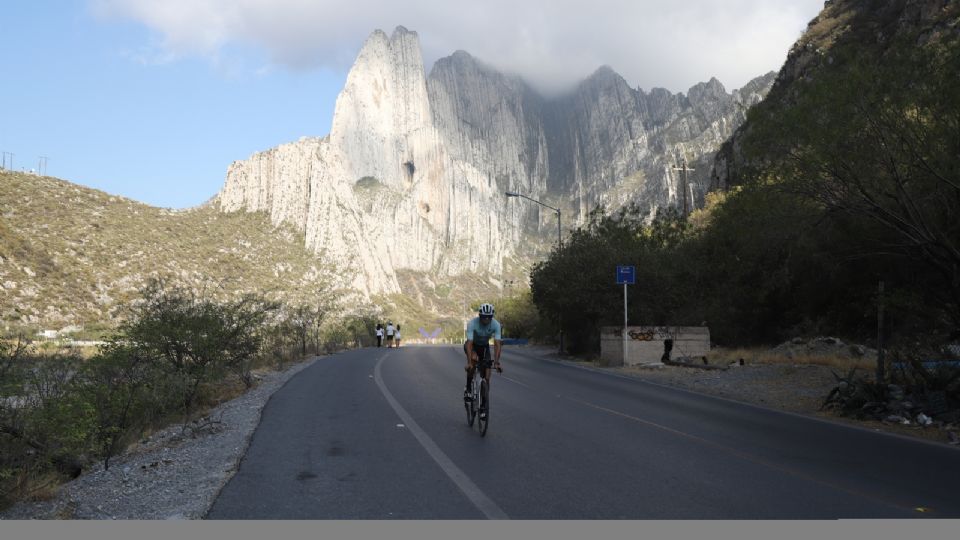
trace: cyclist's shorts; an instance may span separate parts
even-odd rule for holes
[[[474,350],[478,358],[478,366],[490,368],[491,367],[492,361],[490,353],[490,348],[489,344],[480,344],[474,341]],[[467,342],[465,341],[463,345],[464,352],[467,353]]]

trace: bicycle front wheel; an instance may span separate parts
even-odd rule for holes
[[[485,436],[488,427],[489,419],[489,388],[488,383],[484,380],[481,381],[480,402],[480,408],[481,414],[477,421],[478,423],[478,429],[482,437]]]

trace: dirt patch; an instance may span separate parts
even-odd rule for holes
[[[621,367],[608,369],[613,372],[662,384],[797,413],[811,413],[817,410],[834,382],[830,369],[823,366],[809,365],[739,365],[723,370],[705,370],[689,367],[666,366],[659,368]]]

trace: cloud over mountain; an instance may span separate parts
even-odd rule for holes
[[[505,71],[519,73],[540,89],[549,91],[571,85],[601,65],[611,65],[631,84],[648,89],[657,85],[681,92],[696,82],[716,75],[728,88],[738,88],[758,74],[779,68],[791,44],[822,6],[822,0],[692,0],[680,3],[669,0],[543,0],[470,2],[354,0],[349,3],[327,0],[91,0],[91,10],[106,20],[133,20],[152,30],[155,40],[149,44],[156,56],[168,59],[199,55],[218,60],[230,55],[252,56],[265,67],[347,69],[370,30],[402,25],[419,31],[427,65],[461,48]]]

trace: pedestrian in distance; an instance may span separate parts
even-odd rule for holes
[[[386,329],[386,338],[387,348],[392,348],[393,344],[395,331],[395,327],[393,326],[392,322],[388,322]]]
[[[396,328],[394,336],[395,344],[396,348],[399,348],[401,339],[400,325],[398,324]]]
[[[384,330],[381,324],[379,322],[376,326],[376,332],[377,348],[381,347],[384,335]]]

